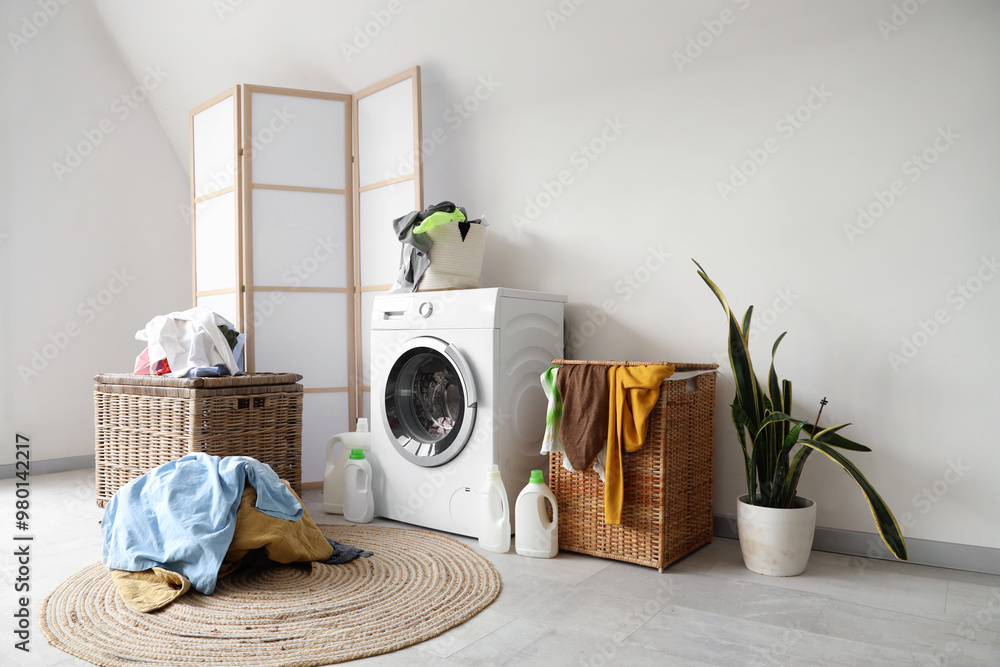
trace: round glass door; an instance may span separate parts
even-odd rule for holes
[[[405,458],[416,464],[427,467],[439,466],[457,456],[468,441],[475,421],[476,405],[474,385],[468,365],[455,348],[438,339],[429,337],[411,340],[396,360],[387,377],[384,399],[386,421],[395,447]]]

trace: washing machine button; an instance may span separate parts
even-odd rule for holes
[[[424,301],[419,305],[418,311],[421,316],[425,318],[429,318],[433,311],[433,306],[431,302]]]

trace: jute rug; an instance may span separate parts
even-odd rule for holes
[[[221,580],[210,597],[191,591],[164,609],[145,614],[132,611],[121,601],[107,569],[100,562],[82,570],[58,586],[42,604],[39,614],[40,627],[50,644],[74,656],[107,667],[143,665],[210,665],[224,667],[317,666],[381,654],[424,641],[468,620],[492,602],[500,592],[500,578],[491,563],[457,540],[430,532],[375,526],[320,526],[324,533],[334,540],[373,551],[375,555],[343,565],[312,564],[309,570],[286,566],[237,573]]]

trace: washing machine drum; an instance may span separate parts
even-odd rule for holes
[[[459,454],[470,439],[476,416],[476,396],[474,379],[468,363],[455,347],[438,338],[420,336],[404,344],[388,375],[383,399],[387,429],[391,436],[390,440],[398,452],[409,461],[420,466],[433,467],[446,463]]]

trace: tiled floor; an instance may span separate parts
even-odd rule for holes
[[[1000,665],[1000,577],[814,552],[804,576],[776,579],[752,574],[743,567],[737,541],[718,539],[660,573],[648,568],[566,553],[548,561],[482,552],[500,571],[504,589],[496,601],[472,620],[432,640],[404,650],[354,663],[360,665],[564,665],[596,667],[604,665]],[[99,511],[94,502],[92,470],[31,476],[33,550],[31,608],[36,614],[43,598],[67,575],[100,558]],[[18,667],[88,665],[49,646],[34,623],[30,655],[12,649],[11,623],[17,567],[10,547],[3,546],[0,563],[0,664]],[[307,491],[303,499],[317,523],[337,523],[342,517],[322,513],[320,491]],[[14,480],[1,480],[0,505],[13,524]],[[477,550],[476,540],[460,538]]]

